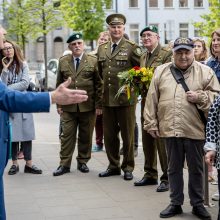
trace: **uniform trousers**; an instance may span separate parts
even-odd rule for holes
[[[103,115],[101,114],[102,115],[97,115],[96,118],[95,128],[96,134],[96,145],[100,147],[103,147]]]
[[[62,126],[61,142],[60,161],[60,165],[62,166],[69,167],[71,166],[72,156],[75,149],[76,140],[78,139],[78,153],[77,160],[80,163],[87,163],[90,158],[91,158],[92,138],[95,122],[95,111],[83,112],[78,112],[80,111],[76,112],[63,112],[61,116]],[[78,138],[77,137],[77,130],[78,132]]]
[[[134,146],[133,148],[134,140],[134,136],[135,114],[135,105],[130,106],[110,107],[103,106],[103,119],[104,137],[104,141],[107,155],[109,162],[109,169],[120,169],[120,158],[119,152],[120,146],[119,131],[121,132],[121,136],[123,143],[123,160],[121,165],[121,169],[124,171],[128,171],[132,172],[134,168]]]
[[[163,171],[161,178],[160,176],[160,181],[164,181],[167,182],[168,180],[167,168],[168,169],[167,157],[164,140],[160,138],[156,139],[153,138],[147,131],[143,129],[144,121],[143,114],[145,102],[145,98],[143,98],[141,104],[141,115],[142,131],[142,135],[143,151],[145,156],[144,169],[145,172],[144,177],[146,177],[152,179],[158,179],[157,160],[157,150],[158,152],[159,157],[162,173]]]
[[[182,205],[184,201],[184,195],[183,190],[184,186],[183,173],[183,169],[185,158],[187,162],[189,176],[188,183],[188,191],[190,199],[190,204],[193,206],[199,206],[203,204],[203,194],[204,196],[203,187],[203,155],[204,155],[203,151],[204,141],[202,140],[197,140],[185,138],[180,138],[173,137],[165,139],[168,159],[168,173],[170,188],[170,194],[171,204],[176,205]]]

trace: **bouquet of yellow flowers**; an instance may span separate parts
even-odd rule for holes
[[[120,94],[127,92],[127,95],[129,101],[131,97],[131,91],[133,91],[137,97],[138,96],[141,94],[141,90],[144,88],[148,89],[153,76],[154,68],[148,68],[135,66],[131,69],[127,71],[119,72],[118,75],[120,82],[121,86],[116,95],[117,98]]]

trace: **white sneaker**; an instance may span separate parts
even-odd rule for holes
[[[219,201],[219,192],[218,191],[212,195],[212,200],[215,201]]]

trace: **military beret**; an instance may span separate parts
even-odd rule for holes
[[[72,36],[71,34],[67,40],[67,43],[69,43],[76,40],[82,39],[82,34],[80,33],[73,33]]]
[[[147,26],[140,32],[140,36],[142,36],[143,32],[148,31],[154,32],[158,34],[158,28],[156,26],[152,25],[148,26]]]
[[[180,49],[184,49],[191,50],[194,48],[194,43],[192,39],[190,38],[184,38],[180,37],[178,38],[174,41],[173,50],[176,51]]]
[[[106,23],[110,25],[125,24],[126,22],[126,17],[122,14],[118,14],[119,13],[115,14],[110,14],[106,19]]]

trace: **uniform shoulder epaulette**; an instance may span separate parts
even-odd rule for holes
[[[110,41],[107,41],[102,43],[101,42],[100,46],[108,43]]]
[[[68,56],[70,54],[67,54],[62,56],[58,59],[60,60]]]
[[[137,44],[135,42],[131,40],[126,39],[125,38],[126,42],[128,42],[133,45]]]
[[[98,57],[96,55],[92,53],[89,53],[86,55],[96,58]]]
[[[163,49],[161,50],[168,51],[166,52],[171,51],[171,48],[167,46],[165,46],[161,48]]]
[[[108,42],[105,42],[99,45],[99,47],[104,47],[102,46],[108,45],[106,44],[110,41],[106,41]]]

